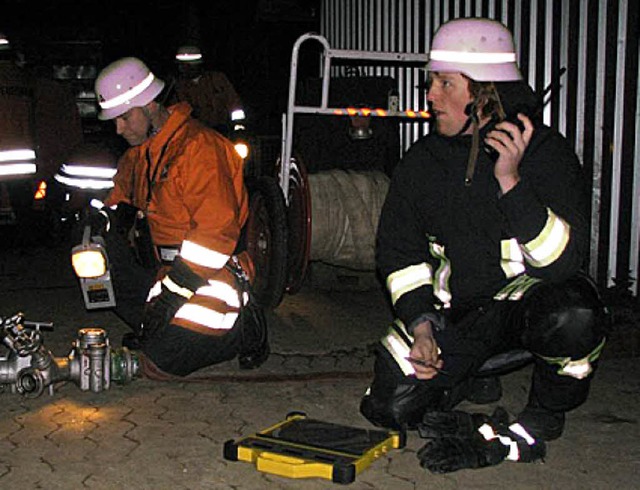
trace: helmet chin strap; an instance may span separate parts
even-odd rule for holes
[[[471,125],[472,129],[472,143],[468,158],[465,176],[465,186],[467,187],[471,186],[475,170],[475,168],[479,151],[479,123],[477,111],[476,101],[475,101],[468,104],[465,108],[465,112],[468,116],[467,120],[462,128],[456,136],[460,135],[466,132]]]

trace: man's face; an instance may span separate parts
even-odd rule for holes
[[[436,131],[440,134],[446,136],[454,136],[458,134],[464,126],[468,117],[465,111],[466,106],[473,100],[469,90],[469,80],[459,73],[429,72],[429,87],[427,95],[427,99],[431,106],[431,110],[435,116],[436,126]]]
[[[130,146],[137,146],[144,142],[148,137],[151,124],[149,119],[142,108],[138,107],[134,107],[119,117],[115,118],[116,132],[128,142]]]

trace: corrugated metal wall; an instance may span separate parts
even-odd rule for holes
[[[637,296],[640,256],[640,149],[639,24],[640,1],[634,0],[323,0],[321,32],[329,41],[331,48],[385,51],[427,52],[433,35],[438,26],[451,18],[481,16],[500,20],[513,31],[519,52],[519,63],[524,76],[535,90],[541,92],[558,79],[560,83],[551,93],[544,114],[545,122],[559,130],[572,142],[586,170],[592,177],[593,189],[592,198],[590,271],[603,288],[618,282],[632,281],[631,289]],[[419,70],[390,68],[386,73],[395,76],[399,83],[402,108],[424,108],[424,92],[416,87],[420,79]],[[405,148],[427,129],[417,125],[403,127],[402,140]]]

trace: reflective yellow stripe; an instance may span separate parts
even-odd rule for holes
[[[391,296],[392,304],[395,304],[402,295],[418,288],[432,283],[432,271],[430,266],[426,263],[416,264],[394,272],[387,277],[386,284]]]
[[[194,292],[187,288],[183,287],[179,285],[168,276],[165,276],[162,280],[162,284],[170,291],[175,294],[179,295],[189,300],[194,294]]]
[[[568,223],[547,208],[548,218],[546,223],[543,229],[538,236],[529,242],[522,246],[523,252],[527,261],[532,265],[536,267],[544,267],[552,263],[559,258],[568,243],[570,235],[570,227]]]
[[[149,292],[147,297],[146,302],[150,302],[153,298],[161,294],[162,290],[162,288],[161,281],[156,281],[156,282],[152,287]]]
[[[449,281],[451,270],[450,261],[446,255],[444,246],[443,246],[432,241],[429,246],[431,255],[435,258],[439,259],[440,263],[435,273],[433,282],[434,294],[442,303],[445,308],[449,308],[452,297],[449,286]]]
[[[512,301],[519,301],[528,289],[535,284],[541,281],[541,279],[531,277],[525,274],[517,277],[495,294],[493,299],[499,301],[507,300]]]
[[[405,341],[400,334],[391,327],[388,332],[388,333],[381,341],[382,344],[392,356],[403,373],[407,376],[415,374],[415,370],[410,362],[406,359],[409,355],[410,351],[410,346]]]
[[[174,317],[190,321],[211,329],[230,330],[234,325],[238,316],[238,312],[231,312],[224,314],[203,306],[189,303],[188,303],[179,308]]]
[[[602,340],[594,350],[586,356],[573,362],[570,357],[547,357],[539,355],[537,356],[550,364],[555,364],[560,366],[557,372],[558,374],[572,377],[578,379],[582,379],[588,376],[593,370],[591,363],[598,359],[606,342],[606,338],[603,338]]]
[[[524,257],[520,248],[520,246],[516,239],[501,240],[501,267],[508,279],[516,276],[525,272]]]
[[[214,269],[221,269],[227,262],[229,260],[230,256],[202,246],[186,239],[182,244],[180,254],[182,258],[195,264]]]

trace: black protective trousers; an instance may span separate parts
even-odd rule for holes
[[[140,349],[160,370],[173,375],[184,376],[204,367],[231,360],[236,357],[240,349],[241,339],[240,331],[241,315],[232,329],[223,336],[204,335],[171,323],[175,311],[167,311],[165,322],[148,335],[142,335]],[[141,332],[141,326],[145,317],[146,300],[150,289],[156,281],[157,268],[145,268],[138,261],[133,249],[123,235],[113,232],[105,234],[106,247],[109,258],[116,301],[115,312],[138,336]]]
[[[481,375],[481,367],[501,356],[504,360],[503,365],[494,366],[493,373],[505,372],[518,366],[508,360],[523,358],[503,354],[527,351],[533,354],[534,365],[528,404],[554,411],[568,411],[582,404],[588,396],[589,386],[597,365],[598,348],[604,341],[608,328],[608,314],[592,281],[584,275],[579,274],[561,283],[541,282],[533,285],[519,301],[492,301],[480,307],[447,311],[443,327],[434,331],[434,336],[440,348],[445,374],[439,374],[430,380],[419,380],[403,373],[391,354],[381,344],[377,350],[373,381],[361,404],[361,412],[374,424],[390,428],[411,427],[420,421],[426,411],[451,409],[464,398],[464,391],[470,378]],[[591,356],[592,373],[581,379],[560,372],[562,366],[557,362],[565,357],[575,361]]]

